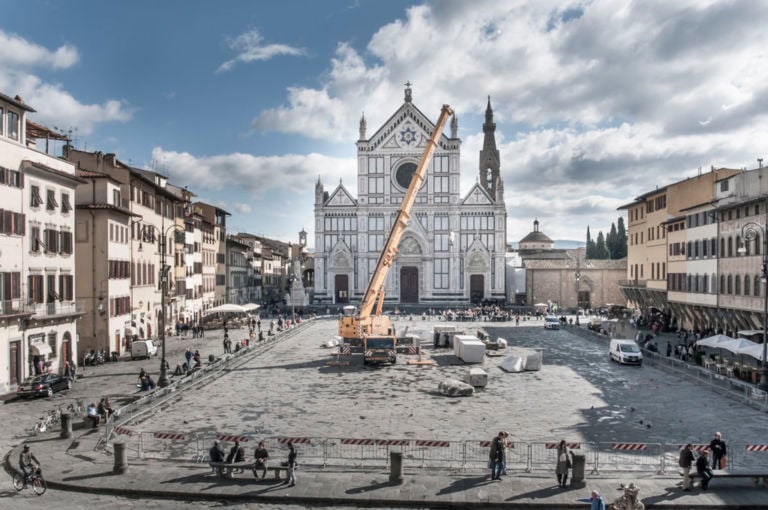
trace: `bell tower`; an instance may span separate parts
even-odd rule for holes
[[[500,177],[500,159],[499,152],[496,147],[495,138],[495,133],[496,125],[493,120],[493,112],[490,101],[489,95],[485,115],[485,121],[483,125],[484,138],[483,147],[480,152],[479,163],[479,183],[496,201],[503,200],[503,188]]]

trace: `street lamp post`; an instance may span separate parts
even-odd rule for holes
[[[768,239],[766,235],[768,232],[765,226],[753,222],[749,222],[742,226],[742,238],[748,241],[755,240],[759,234],[762,234],[763,243],[761,273],[764,286],[763,293],[763,345],[762,354],[761,377],[760,382],[758,387],[764,391],[768,391],[768,351],[768,247]],[[743,244],[738,249],[739,253],[744,254],[748,253],[746,248]],[[768,209],[766,209],[766,218],[768,221]]]
[[[167,387],[170,383],[167,370],[166,351],[166,295],[168,291],[168,274],[172,267],[165,263],[166,251],[166,239],[170,232],[184,232],[184,228],[180,225],[173,224],[165,230],[164,221],[160,229],[154,225],[144,225],[145,229],[148,226],[159,233],[160,238],[159,245],[159,255],[160,263],[159,272],[161,287],[161,312],[158,321],[159,337],[161,344],[161,361],[160,374],[157,383],[159,387]],[[142,251],[141,243],[138,251]]]

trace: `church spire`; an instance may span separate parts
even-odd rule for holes
[[[412,101],[412,92],[410,80],[405,83],[405,95],[404,99],[406,103],[411,103]]]
[[[450,124],[451,130],[451,138],[458,138],[458,121],[457,116],[455,113],[452,115],[451,126]]]
[[[366,136],[367,123],[363,112],[361,116],[360,122],[359,125],[359,140],[363,140],[367,137]]]

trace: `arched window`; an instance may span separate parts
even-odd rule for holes
[[[724,238],[721,238],[720,241],[720,250],[718,256],[720,257],[724,257],[726,253],[725,248],[725,242]]]
[[[717,277],[715,273],[712,273],[711,278],[711,280],[710,293],[715,294],[718,292]]]
[[[751,294],[751,279],[749,275],[745,275],[744,278],[744,295],[746,296],[750,296]]]
[[[725,276],[721,274],[720,278],[719,293],[723,293],[724,294],[726,289],[725,280]]]
[[[735,279],[735,285],[734,294],[737,295],[741,295],[741,276],[736,274]]]
[[[735,239],[735,251],[736,249],[735,255],[738,256],[739,254],[738,250],[743,247],[742,246],[742,242],[741,237],[737,235]],[[749,254],[749,248],[748,243],[745,243],[744,246],[747,250],[746,254]]]
[[[692,281],[693,285],[691,289],[693,293],[694,292],[698,292],[699,291],[698,286],[698,276],[696,275],[694,276],[692,276]]]
[[[733,279],[732,275],[728,275],[727,278],[727,294],[732,296],[733,292]]]
[[[702,274],[702,293],[708,293],[709,291],[708,283],[709,283],[708,279],[708,275],[704,274],[703,276]]]
[[[727,255],[728,257],[732,257],[733,255],[733,238],[731,237],[729,237],[727,243]]]
[[[754,276],[753,294],[756,298],[757,297],[761,295],[761,289],[760,291],[761,283],[761,277],[759,276]]]
[[[754,250],[754,254],[756,255],[760,255],[761,251],[760,246],[760,235],[756,233],[754,240],[753,239]]]

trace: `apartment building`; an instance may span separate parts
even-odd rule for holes
[[[621,206],[618,210],[627,210],[628,255],[627,280],[619,282],[620,290],[627,300],[642,313],[661,312],[667,315],[670,321],[680,327],[705,327],[703,309],[715,305],[717,300],[705,295],[717,290],[711,284],[713,272],[717,274],[717,250],[713,251],[713,238],[717,237],[718,227],[711,212],[716,202],[715,186],[721,180],[737,174],[738,170],[712,168],[710,171],[640,195],[631,203]],[[701,291],[706,284],[707,292]]]
[[[0,289],[2,295],[0,311],[0,392],[10,392],[26,376],[44,370],[60,372],[66,361],[77,358],[76,321],[82,314],[82,303],[75,299],[74,284],[76,272],[74,248],[75,217],[74,202],[75,189],[80,182],[72,164],[38,150],[36,135],[31,135],[27,115],[36,111],[17,96],[13,98],[0,93],[0,200],[2,204],[0,223]]]
[[[226,302],[243,305],[250,303],[250,286],[253,280],[253,269],[250,263],[250,248],[244,241],[237,236],[227,236],[226,245],[227,249],[226,280],[227,285]],[[252,302],[258,304],[257,300]]]

